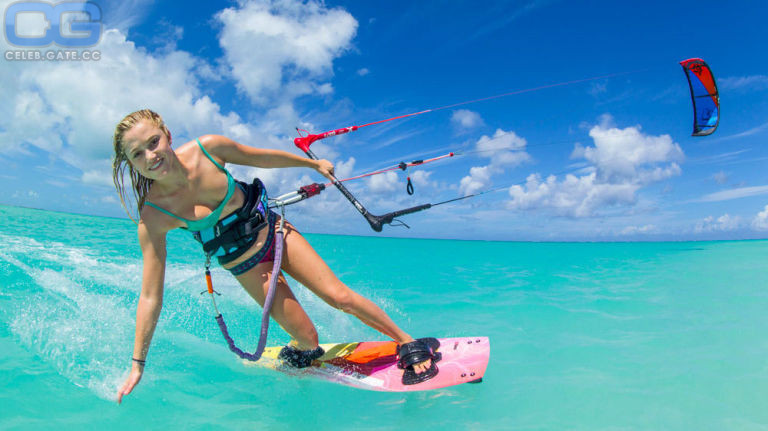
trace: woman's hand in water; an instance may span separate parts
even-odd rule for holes
[[[133,389],[139,382],[143,374],[143,365],[138,364],[134,363],[132,368],[130,374],[120,389],[117,394],[117,400],[118,404],[120,404],[124,395],[130,394]]]
[[[320,159],[322,160],[317,160],[317,163],[315,169],[321,174],[330,180],[333,180],[334,168],[333,164],[329,161],[324,159]]]

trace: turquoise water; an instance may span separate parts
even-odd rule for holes
[[[586,429],[768,430],[768,241],[673,243],[519,243],[397,239],[318,235],[305,235],[347,285],[373,299],[413,336],[490,336],[491,358],[484,383],[421,393],[395,394],[368,392],[312,380],[292,378],[259,367],[246,367],[226,349],[214,322],[208,298],[199,294],[203,287],[201,251],[183,232],[171,233],[164,308],[141,384],[118,406],[113,399],[130,366],[141,263],[133,225],[128,221],[0,206],[0,273],[3,281],[0,303],[0,429],[364,429],[485,430]],[[219,304],[236,340],[251,350],[256,347],[260,310],[228,274],[217,267],[213,283],[224,294]],[[291,280],[295,292],[317,324],[322,342],[383,338],[351,317],[335,311]],[[273,323],[268,344],[286,343],[289,338]]]

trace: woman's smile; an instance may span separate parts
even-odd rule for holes
[[[158,169],[159,169],[159,167],[163,165],[163,159],[161,158],[159,159],[149,166],[148,170],[150,171],[154,171]]]

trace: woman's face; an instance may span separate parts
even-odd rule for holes
[[[155,180],[165,176],[176,158],[166,134],[149,120],[142,120],[124,133],[122,141],[122,149],[132,167],[146,178]]]

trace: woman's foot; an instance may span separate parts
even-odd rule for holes
[[[299,350],[293,346],[287,345],[279,352],[278,357],[280,359],[292,366],[298,368],[305,368],[311,365],[313,360],[320,358],[325,352],[319,345],[315,349],[307,350]]]
[[[433,378],[439,371],[436,364],[441,358],[441,354],[436,351],[440,345],[438,340],[434,338],[423,338],[403,343],[398,347],[398,367],[404,369],[402,381],[403,385],[410,385],[420,383]]]

